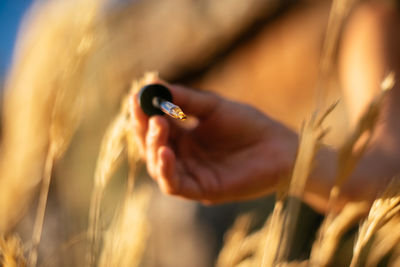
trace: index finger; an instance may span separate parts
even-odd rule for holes
[[[184,112],[197,117],[197,118],[201,119],[208,116],[210,114],[217,108],[221,100],[221,98],[213,93],[197,90],[190,88],[178,85],[169,85],[165,85],[169,88],[173,96],[173,102],[180,107],[181,107]]]

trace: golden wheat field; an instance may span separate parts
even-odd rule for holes
[[[388,70],[380,86],[380,92],[371,100],[354,128],[344,127],[348,121],[334,70],[343,28],[352,10],[366,1],[345,0],[319,1],[203,0],[128,0],[46,0],[34,2],[24,17],[15,47],[12,65],[5,80],[3,94],[0,163],[0,266],[66,266],[220,267],[239,266],[400,266],[400,179],[394,177],[372,204],[367,201],[347,202],[341,210],[335,209],[343,185],[357,167],[371,140],[387,95],[397,82],[395,72]],[[251,201],[206,207],[193,201],[177,199],[164,195],[147,175],[134,138],[132,118],[132,97],[145,85],[159,77],[168,81],[183,83],[196,88],[206,88],[227,97],[247,102],[276,117],[282,116],[282,121],[299,132],[299,145],[292,175],[280,184],[274,195]],[[338,149],[337,167],[334,184],[329,193],[329,208],[325,214],[318,213],[303,203],[302,199],[307,181],[316,163],[317,150],[328,144]],[[251,94],[246,91],[245,85],[255,89]],[[302,61],[302,71],[294,63]],[[265,86],[273,88],[268,92],[263,91]]]

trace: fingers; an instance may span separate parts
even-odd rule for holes
[[[139,152],[142,158],[144,156],[145,152],[145,137],[147,132],[148,126],[148,116],[145,115],[141,108],[139,104],[137,95],[135,94],[130,100],[129,102],[130,112],[132,119],[133,127],[135,131],[135,136],[136,142],[139,147]]]
[[[176,161],[174,152],[172,151],[170,147],[160,147],[158,152],[159,160],[159,176],[158,183],[162,191],[167,194],[175,195],[190,199],[199,200],[203,199],[204,193],[198,182],[193,179],[190,175],[185,175],[183,168],[178,168],[180,167]]]
[[[145,156],[147,164],[148,173],[154,178],[158,178],[159,174],[158,170],[159,160],[158,155],[158,151],[161,146],[166,146],[168,141],[169,131],[169,127],[168,123],[164,117],[158,116],[152,116],[149,120],[149,125],[147,133],[145,139]]]
[[[182,108],[184,112],[197,117],[201,119],[213,113],[213,112],[218,106],[221,100],[221,98],[211,92],[207,92],[196,90],[189,88],[181,86],[175,85],[166,85],[170,90],[173,96],[173,102]]]
[[[175,154],[171,148],[167,146],[168,136],[168,123],[159,116],[154,116],[149,121],[149,130],[146,139],[146,156],[148,172],[157,182],[160,188],[164,193],[197,200],[202,199],[204,193],[201,187],[197,181],[185,173],[185,171],[177,165]]]
[[[207,117],[217,108],[221,100],[217,95],[211,93],[199,91],[184,87],[181,86],[171,85],[159,80],[155,80],[154,82],[160,83],[168,87],[173,95],[173,102],[184,110],[184,112],[194,116],[200,119]],[[130,100],[131,111],[133,120],[132,123],[136,133],[136,138],[142,158],[146,153],[146,137],[148,129],[148,123],[149,117],[145,115],[140,106],[137,95],[136,93]]]
[[[176,161],[174,152],[168,147],[164,146],[159,148],[158,152],[159,162],[158,166],[159,172],[159,178],[158,182],[161,190],[165,193],[170,194],[177,194],[180,189],[180,184],[179,179],[175,173],[175,167]]]
[[[177,160],[174,152],[168,145],[169,139],[173,138],[177,134],[177,127],[170,125],[167,119],[161,116],[153,116],[149,118],[142,110],[138,101],[137,94],[130,99],[130,109],[135,135],[141,155],[147,161],[147,168],[149,175],[157,181],[162,191],[166,193],[199,200],[203,198],[204,193],[200,185],[192,175],[187,173]],[[155,81],[165,84],[170,89],[174,99],[174,103],[182,107],[184,111],[201,119],[211,113],[216,107],[220,99],[215,95],[207,93],[201,92],[178,86],[170,86],[161,81]],[[173,135],[171,136],[171,130]]]

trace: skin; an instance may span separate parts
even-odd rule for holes
[[[297,148],[298,138],[296,133],[249,105],[231,101],[212,93],[194,90],[180,86],[165,84],[170,88],[175,103],[191,116],[197,118],[197,125],[190,128],[184,127],[175,120],[160,116],[147,117],[139,106],[135,95],[131,101],[134,127],[142,156],[147,163],[148,172],[158,184],[162,192],[209,204],[247,199],[274,192],[279,182],[290,173],[293,167]],[[345,31],[339,55],[339,73],[344,92],[345,100],[349,108],[353,127],[370,100],[379,92],[379,85],[388,69],[393,70],[398,78],[400,74],[398,48],[400,43],[397,37],[400,26],[398,16],[392,8],[367,4],[355,11],[351,18]],[[346,202],[365,200],[372,202],[378,193],[383,190],[389,179],[400,171],[397,163],[400,159],[400,124],[397,119],[400,114],[398,104],[400,100],[399,86],[396,85],[387,96],[369,149],[357,166],[352,176],[344,185],[336,208],[340,209]],[[307,183],[304,199],[307,203],[322,212],[326,211],[329,192],[335,176],[336,162],[336,152],[327,148],[322,148],[316,156],[316,166]]]
[[[184,87],[168,85],[174,98],[174,103],[178,105],[188,114],[198,119],[198,125],[190,129],[186,129],[171,119],[160,116],[147,117],[142,111],[135,96],[133,102],[134,125],[137,133],[137,140],[141,147],[142,154],[146,161],[148,173],[156,180],[163,192],[208,203],[216,203],[257,197],[272,191],[281,177],[289,172],[293,163],[297,141],[296,134],[282,125],[272,120],[256,109],[251,106],[227,100],[213,93],[196,91]]]

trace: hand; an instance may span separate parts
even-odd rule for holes
[[[142,152],[142,157],[146,160],[148,172],[158,183],[163,192],[201,201],[205,203],[214,203],[251,198],[265,194],[272,191],[281,177],[290,173],[294,160],[297,144],[296,134],[280,124],[272,120],[251,106],[226,100],[212,93],[197,91],[177,86],[168,86],[173,95],[174,103],[181,107],[185,113],[198,119],[198,125],[191,129],[185,129],[174,120],[163,116],[155,116],[148,118],[142,111],[135,96],[132,102],[133,121],[137,139]]]

